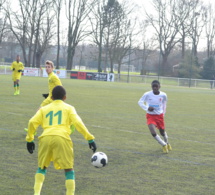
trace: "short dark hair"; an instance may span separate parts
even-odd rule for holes
[[[151,84],[151,85],[156,84],[160,85],[160,82],[157,80],[153,80]]]
[[[66,90],[61,86],[60,85],[55,87],[54,88],[52,91],[52,97],[54,100],[58,99],[62,100],[66,94]]]

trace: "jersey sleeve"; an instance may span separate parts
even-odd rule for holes
[[[10,68],[12,71],[14,67],[14,63],[12,63]]]
[[[21,69],[24,70],[24,64],[22,63],[21,65]]]
[[[165,94],[163,101],[163,114],[167,113],[166,112],[167,102],[167,95]]]
[[[138,104],[143,110],[147,111],[148,110],[148,106],[145,104],[147,96],[145,93],[140,99],[139,98]]]
[[[76,112],[75,108],[72,108],[72,111],[70,116],[71,120],[71,124],[74,124],[75,128],[79,131],[77,132],[80,132],[86,140],[92,140],[96,138],[89,132],[87,128],[84,124],[82,120]]]
[[[28,127],[28,132],[26,137],[26,141],[28,142],[32,142],[34,140],[34,136],[38,127],[38,126],[42,124],[42,114],[41,110],[42,109],[38,110],[36,114],[29,120]]]

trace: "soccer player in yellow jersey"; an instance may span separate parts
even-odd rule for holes
[[[51,97],[52,97],[52,91],[55,86],[60,86],[58,85],[62,86],[62,84],[60,80],[57,75],[53,72],[54,68],[54,63],[51,61],[46,61],[45,66],[46,71],[48,75],[48,81],[49,93],[47,98],[42,102],[40,106],[42,107],[46,105],[47,105],[53,101]]]
[[[66,98],[66,93],[65,89],[61,86],[56,86],[52,92],[52,97],[54,101],[48,105],[40,108],[37,112],[29,121],[28,128],[28,132],[26,137],[27,145],[27,150],[32,154],[35,148],[34,139],[34,135],[39,125],[41,125],[43,129],[43,133],[39,136],[38,159],[38,169],[35,176],[34,191],[34,195],[40,195],[40,194],[45,177],[47,169],[52,160],[55,168],[56,169],[64,169],[66,179],[65,183],[66,189],[66,195],[74,195],[75,189],[75,178],[73,166],[74,164],[73,145],[72,141],[70,137],[70,125],[73,123],[75,127],[83,136],[88,141],[90,149],[92,149],[94,153],[97,148],[94,141],[94,137],[88,130],[76,112],[74,107],[64,102]]]
[[[14,95],[19,95],[20,93],[20,87],[19,82],[21,78],[22,73],[24,70],[24,66],[22,62],[20,62],[20,56],[18,55],[17,54],[16,61],[14,61],[11,65],[11,70],[13,71],[12,75],[12,79],[14,84]]]

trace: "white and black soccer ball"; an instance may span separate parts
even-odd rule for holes
[[[108,162],[108,159],[106,154],[102,152],[97,152],[93,154],[91,158],[91,162],[94,167],[99,168],[106,166]]]

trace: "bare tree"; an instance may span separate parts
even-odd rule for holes
[[[32,13],[32,4],[29,4],[29,2],[19,0],[19,9],[21,10],[17,11],[11,10],[11,9],[8,5],[7,10],[7,15],[9,19],[10,30],[11,30],[19,43],[21,47],[23,55],[25,66],[30,66],[30,62],[28,59],[26,49],[27,51],[27,47],[29,51],[29,56],[32,49],[32,42],[34,30],[34,26],[29,27],[30,21],[30,17],[33,21],[34,17]],[[27,30],[31,29],[31,32]],[[31,12],[30,16],[29,13],[29,12]]]
[[[67,70],[71,70],[72,68],[73,62],[73,58],[75,54],[75,49],[79,42],[80,42],[91,33],[89,31],[89,26],[87,22],[87,17],[91,9],[90,8],[93,2],[92,0],[68,0],[68,5],[66,5],[67,9],[68,27],[68,47],[67,54],[68,52],[67,59]]]
[[[107,0],[97,0],[95,4],[91,8],[91,12],[89,16],[89,20],[91,23],[92,31],[92,35],[93,41],[98,47],[98,72],[102,72],[101,64],[102,60],[103,44],[103,35],[104,29],[106,25],[104,19],[104,8],[106,1]]]
[[[203,28],[205,24],[205,20],[204,15],[205,17],[205,11],[206,11],[203,5],[202,6],[202,2],[197,0],[197,4],[195,4],[194,8],[190,14],[191,14],[191,24],[190,22],[191,29],[188,33],[190,38],[192,41],[192,48],[194,57],[197,59],[197,49],[199,42],[201,34],[203,30]]]
[[[113,65],[114,63],[118,63],[118,73],[120,73],[121,66],[123,58],[126,56],[131,54],[134,50],[134,36],[137,36],[139,33],[139,31],[135,31],[136,27],[136,23],[137,19],[136,18],[132,18],[131,15],[134,11],[134,7],[129,4],[129,2],[125,1],[117,6],[117,1],[115,1],[116,5],[116,10],[114,22],[108,22],[112,25],[108,26],[109,30],[108,28],[106,39],[107,46],[109,59],[110,63],[111,72],[113,72]],[[129,66],[131,62],[129,60],[128,64]],[[108,18],[111,19],[111,17]]]
[[[52,30],[54,20],[52,19],[54,18],[52,13],[50,12],[50,8],[52,4],[52,1],[50,0],[45,0],[41,1],[38,1],[38,3],[37,7],[39,7],[40,8],[36,14],[35,19],[35,25],[34,44],[33,57],[33,61],[32,65],[34,68],[36,64],[37,67],[40,67],[40,61],[42,54],[46,48],[50,38],[52,38],[53,34],[54,34]]]
[[[6,3],[6,0],[0,0],[0,45],[1,43],[6,30],[7,19],[7,15],[5,13],[5,9],[4,7]]]
[[[146,63],[149,57],[153,52],[157,50],[158,47],[156,46],[155,42],[155,38],[151,37],[147,37],[147,33],[148,29],[147,23],[144,21],[143,21],[140,26],[141,26],[141,43],[136,51],[137,60],[141,59],[141,75],[143,75],[146,71]]]
[[[154,28],[156,33],[157,39],[159,43],[160,54],[162,58],[162,62],[159,66],[158,74],[164,75],[167,71],[168,73],[167,63],[168,57],[170,53],[174,47],[179,41],[180,43],[180,38],[177,37],[178,34],[180,29],[180,22],[179,18],[175,13],[177,9],[177,5],[176,2],[178,0],[153,0],[153,5],[155,12],[158,15],[154,16],[150,14],[150,13],[146,11],[147,20],[152,27]]]
[[[116,53],[117,45],[120,41],[119,38],[121,34],[120,33],[121,28],[120,30],[121,23],[124,23],[125,21],[125,15],[121,5],[117,0],[108,0],[106,5],[104,7],[104,19],[106,26],[103,33],[105,44],[105,57],[106,55],[105,66],[104,70],[106,73],[107,59],[108,58],[109,58],[110,64],[110,72],[113,73],[113,64],[115,60],[116,62]],[[130,26],[130,21],[128,22],[129,26],[128,29]]]
[[[13,9],[10,7],[7,8],[7,15],[9,19],[10,28],[13,33],[18,41],[22,49],[23,56],[25,65],[27,66],[31,66],[31,65],[35,66],[36,59],[40,54],[41,56],[41,52],[40,51],[38,55],[38,48],[40,47],[41,49],[41,40],[38,40],[43,36],[39,33],[43,33],[43,35],[47,35],[48,34],[44,32],[48,29],[44,26],[48,26],[50,27],[48,24],[47,19],[52,17],[49,12],[50,6],[52,2],[51,0],[42,0],[44,1],[36,0],[32,1],[26,0],[19,0],[19,5],[16,9],[18,10]],[[50,17],[46,17],[48,12]],[[47,30],[50,31],[50,29]]]
[[[182,58],[183,60],[185,56],[185,52],[186,48],[188,42],[192,42],[190,40],[186,40],[190,38],[189,37],[190,31],[192,31],[192,27],[193,19],[192,14],[194,10],[196,10],[197,5],[199,4],[199,0],[178,0],[177,3],[177,8],[175,14],[178,16],[179,20],[179,24],[181,27],[179,33],[181,37],[181,46]]]
[[[39,68],[41,64],[41,59],[44,52],[50,47],[50,43],[52,39],[56,34],[52,29],[53,29],[55,24],[54,22],[55,18],[48,14],[47,13],[46,19],[41,23],[41,27],[38,34],[37,45],[37,49],[36,47],[35,53],[36,67],[38,67]],[[58,68],[57,66],[56,68]]]
[[[207,55],[208,59],[209,57],[214,55],[214,45],[215,29],[215,11],[214,6],[213,8],[211,4],[209,4],[206,8],[205,14],[204,18],[205,16],[205,22],[206,20],[205,26],[205,30],[207,42]]]
[[[61,22],[60,20],[62,5],[62,0],[54,0],[55,10],[56,8],[55,12],[56,10],[57,25],[57,53],[56,66],[57,70],[59,68],[59,64],[60,48],[60,26]]]

